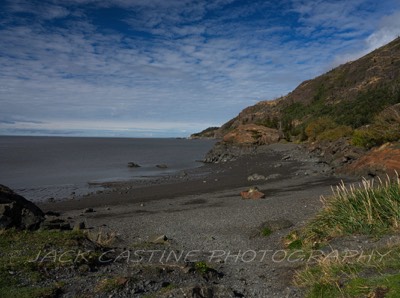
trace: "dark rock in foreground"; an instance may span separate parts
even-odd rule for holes
[[[27,200],[23,197],[17,194],[7,187],[0,184],[0,229],[7,229],[12,228],[34,230],[38,229],[44,220],[45,216],[41,209],[39,208],[33,203]]]

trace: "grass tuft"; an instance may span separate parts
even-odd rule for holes
[[[284,244],[288,248],[301,242],[304,249],[308,249],[311,255],[318,250],[311,250],[319,247],[335,237],[358,234],[377,236],[399,232],[400,216],[400,180],[398,174],[395,179],[375,180],[363,180],[360,185],[347,187],[342,183],[333,190],[334,196],[328,199],[323,198],[324,208],[301,232],[294,231],[284,239]],[[399,297],[400,287],[399,281],[400,259],[400,242],[377,248],[370,251],[342,251],[334,250],[330,253],[319,254],[317,258],[312,258],[313,263],[308,263],[306,267],[296,272],[294,279],[294,284],[307,289],[306,297],[312,298],[317,297]]]
[[[321,243],[326,242],[335,237],[354,234],[378,235],[399,230],[400,224],[400,180],[398,174],[396,178],[391,180],[388,176],[386,180],[379,179],[376,184],[373,180],[363,180],[359,187],[353,186],[346,187],[343,182],[333,190],[333,197],[329,199],[322,198],[324,205],[323,209],[305,228],[302,232],[301,236],[303,243],[309,246],[314,247]]]

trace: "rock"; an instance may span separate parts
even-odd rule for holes
[[[282,167],[282,163],[278,163],[274,165],[274,168],[278,168]]]
[[[45,216],[41,209],[31,202],[27,200],[23,197],[15,193],[10,189],[6,186],[0,185],[0,229],[7,229],[12,228],[34,230],[38,229],[43,221]]]
[[[83,213],[91,213],[95,212],[93,208],[88,208],[84,209]]]
[[[141,167],[141,166],[133,162],[128,162],[128,167],[133,168],[137,168]]]
[[[50,203],[51,203],[55,202],[55,198],[53,197],[51,197],[46,200]]]
[[[46,216],[50,216],[59,217],[61,215],[60,212],[51,211],[47,211],[45,214]]]
[[[396,176],[396,172],[400,174],[400,146],[395,144],[388,143],[378,148],[373,149],[364,155],[354,162],[350,164],[346,165],[342,168],[337,171],[340,173],[361,176],[383,176],[387,174],[391,176]]]
[[[158,168],[162,169],[166,169],[169,167],[165,164],[159,164],[155,166]]]
[[[259,191],[257,187],[253,187],[255,188],[250,188],[249,191],[242,191],[240,194],[243,200],[244,199],[251,199],[255,200],[263,198],[265,198],[265,194]]]
[[[80,222],[76,222],[74,226],[73,230],[82,230],[86,228],[85,222],[83,221],[78,221]]]
[[[243,124],[245,125],[240,125],[236,128],[229,132],[223,137],[223,141],[227,143],[232,143],[242,145],[264,145],[268,144],[277,143],[280,139],[280,135],[278,130],[254,124]]]
[[[161,236],[156,236],[150,239],[149,242],[153,243],[154,244],[164,244],[169,240],[167,236],[165,235],[159,235]]]
[[[253,145],[244,146],[242,145],[229,144],[224,142],[217,142],[214,146],[206,155],[204,161],[206,163],[223,163],[236,160],[240,155],[250,154],[255,152],[257,147]]]
[[[62,219],[57,218],[47,217],[42,223],[40,227],[44,230],[71,230],[71,227],[69,223]]]
[[[281,174],[272,174],[268,176],[264,179],[267,180],[276,179],[282,176]]]
[[[250,176],[246,179],[249,181],[254,181],[265,180],[266,178],[265,176],[257,174],[254,174]]]

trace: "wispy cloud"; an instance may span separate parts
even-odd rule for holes
[[[399,34],[400,5],[396,1],[384,0],[378,5],[369,0],[308,1],[300,0],[243,2],[230,0],[212,1],[172,0],[123,0],[13,1],[1,3],[0,43],[0,134],[15,131],[73,131],[121,131],[137,135],[144,130],[151,130],[160,135],[186,135],[211,125],[221,124],[237,114],[241,109],[262,99],[269,99],[286,94],[302,81],[322,73],[326,69],[389,41]],[[33,123],[23,123],[14,119],[30,119]]]

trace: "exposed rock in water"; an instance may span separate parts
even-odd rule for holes
[[[158,168],[162,169],[166,169],[169,167],[165,164],[159,164],[155,166]]]
[[[139,164],[132,162],[128,162],[128,167],[132,168],[136,168],[141,167]]]
[[[27,200],[23,197],[17,194],[7,187],[0,184],[0,229],[7,229],[12,228],[34,230],[38,229],[40,225],[44,220],[45,216],[41,209],[31,202]]]

